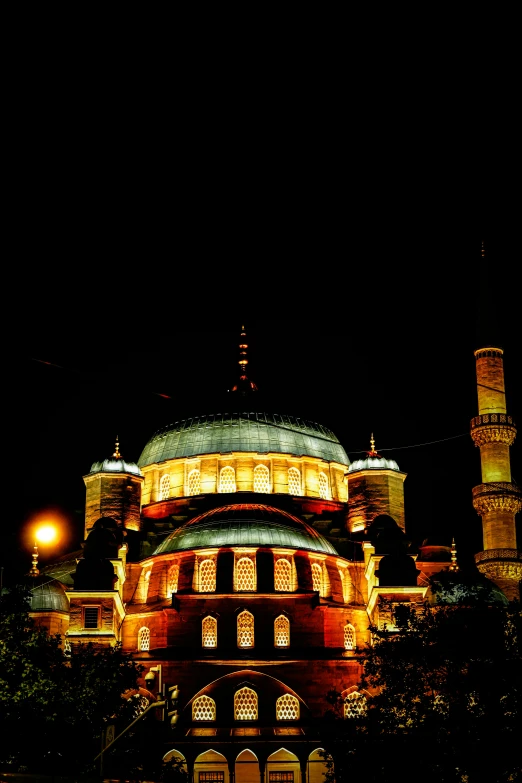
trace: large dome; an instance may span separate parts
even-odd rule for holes
[[[147,443],[138,461],[139,467],[174,459],[214,453],[227,453],[237,451],[261,453],[271,452],[313,457],[346,465],[350,464],[347,454],[334,433],[320,424],[291,416],[258,412],[245,412],[205,415],[183,420],[158,430]]]
[[[255,504],[238,504],[224,506],[208,511],[191,519],[169,535],[154,551],[154,555],[208,547],[253,546],[287,547],[331,555],[337,555],[336,549],[317,530],[298,518],[286,512],[267,505]]]

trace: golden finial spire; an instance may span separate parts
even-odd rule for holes
[[[32,556],[32,563],[31,568],[29,572],[29,576],[35,577],[39,575],[38,562],[38,550],[36,542],[35,542],[33,551]]]
[[[120,459],[122,458],[119,449],[119,440],[117,435],[116,437],[115,450],[112,456],[114,457],[112,458]]]
[[[484,258],[485,256],[485,244],[484,240],[482,240],[481,245],[481,257]]]
[[[370,444],[370,450],[367,455],[374,457],[378,457],[380,456],[375,449],[375,441],[373,433],[371,433]]]
[[[457,557],[456,546],[454,536],[452,540],[451,553],[451,562],[450,569],[448,570],[454,571],[458,571],[459,567],[457,561]]]
[[[239,359],[240,375],[239,382],[232,387],[232,391],[240,391],[244,393],[258,390],[256,384],[249,380],[246,373],[246,367],[248,363],[247,354],[248,344],[246,338],[245,326],[242,324],[239,347]]]

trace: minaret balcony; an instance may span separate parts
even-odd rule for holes
[[[518,561],[522,562],[522,552],[516,549],[508,548],[502,548],[498,549],[491,549],[478,552],[474,555],[475,563],[477,564],[489,561]]]
[[[517,430],[512,416],[505,413],[489,413],[476,416],[471,420],[471,436],[475,445],[479,447],[487,443],[496,442],[502,443],[511,446],[515,439]]]
[[[514,514],[518,513],[522,508],[522,491],[517,484],[508,482],[492,482],[478,485],[473,488],[472,492],[474,509],[482,516],[491,511],[499,510],[508,511]]]

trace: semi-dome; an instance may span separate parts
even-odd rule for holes
[[[171,533],[154,551],[154,555],[208,547],[255,546],[280,547],[287,547],[337,556],[335,548],[316,530],[304,521],[289,513],[267,505],[257,504],[238,504],[224,506],[208,511],[193,518]]]
[[[399,466],[395,460],[384,458],[375,450],[375,442],[372,434],[370,442],[371,446],[370,451],[367,452],[367,457],[353,461],[348,468],[348,473],[352,473],[363,470],[381,470],[386,469],[400,472]]]
[[[126,473],[142,476],[139,466],[135,463],[124,460],[119,451],[119,443],[117,438],[114,454],[108,458],[101,461],[94,462],[91,467],[89,473],[91,474],[103,472]]]
[[[147,443],[138,461],[139,467],[174,459],[214,453],[227,453],[236,451],[262,453],[272,452],[289,454],[297,457],[308,456],[349,466],[350,462],[344,448],[331,430],[317,423],[287,415],[273,414],[258,412],[237,412],[198,416],[174,423],[157,431]]]

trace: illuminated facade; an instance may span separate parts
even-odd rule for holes
[[[364,711],[370,695],[357,689],[361,672],[356,653],[370,643],[369,623],[394,625],[389,606],[401,602],[421,602],[430,597],[429,577],[455,567],[455,548],[425,546],[415,553],[405,552],[404,475],[395,461],[378,455],[373,438],[366,459],[351,463],[336,435],[320,424],[254,408],[257,387],[246,376],[246,335],[243,329],[240,346],[240,380],[233,389],[235,413],[200,416],[178,422],[153,434],[135,464],[124,460],[117,445],[112,457],[94,464],[86,477],[85,542],[82,553],[47,569],[46,585],[33,590],[33,614],[70,644],[90,639],[102,644],[121,642],[145,668],[141,692],[151,702],[163,686],[179,684],[178,722],[167,729],[161,756],[182,756],[194,781],[320,783],[324,771],[323,752],[329,739],[320,732],[326,694],[332,688],[342,693],[346,720]],[[500,599],[519,597],[522,557],[516,543],[515,516],[521,507],[521,494],[511,480],[509,450],[517,430],[505,407],[502,349],[484,347],[476,352],[479,413],[471,422],[471,435],[481,454],[482,483],[473,490],[473,504],[483,523],[484,549],[476,555],[477,565]]]

